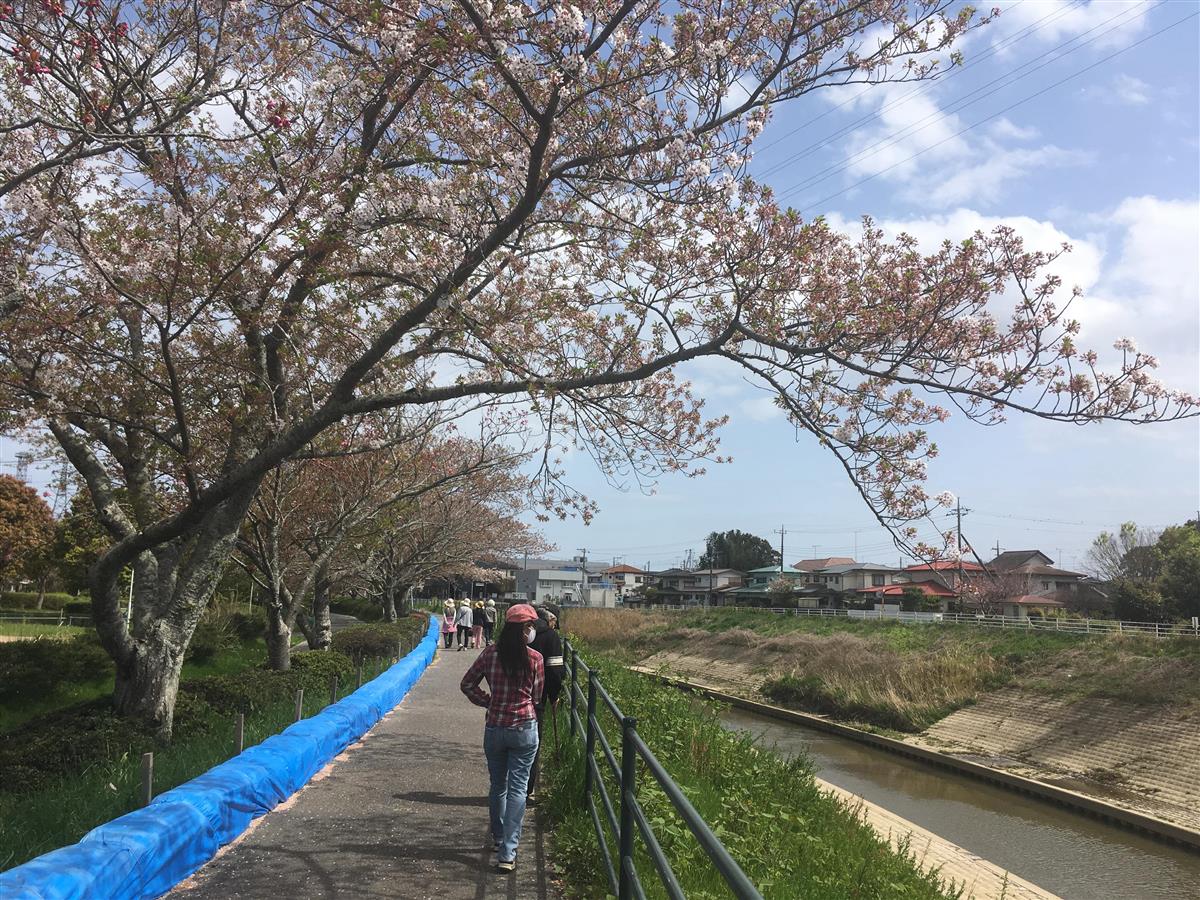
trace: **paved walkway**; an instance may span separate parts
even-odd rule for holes
[[[545,836],[532,810],[527,813],[517,870],[505,876],[491,868],[487,818],[487,773],[482,749],[483,711],[467,703],[457,685],[477,651],[441,652],[401,704],[294,797],[260,820],[198,873],[171,893],[182,900],[262,898],[400,898],[554,900],[560,895],[547,874]]]

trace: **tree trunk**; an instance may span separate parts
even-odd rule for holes
[[[124,567],[118,559],[106,553],[94,564],[89,574],[93,617],[100,640],[117,665],[113,701],[118,715],[144,720],[161,740],[170,741],[174,708],[185,651],[212,596],[253,493],[253,485],[247,491],[204,515],[188,539],[160,544],[138,555],[134,561],[135,576],[132,628],[126,630],[119,580]]]
[[[315,586],[313,610],[314,616],[314,634],[315,640],[310,641],[310,649],[327,650],[332,646],[332,627],[329,603],[329,582],[323,578],[318,580]]]
[[[388,622],[393,622],[397,621],[397,615],[395,599],[395,587],[389,584],[384,591],[383,598],[385,617]]]
[[[268,662],[271,669],[278,671],[287,671],[290,667],[292,627],[282,609],[271,603],[267,608],[267,623],[266,638],[268,653]]]

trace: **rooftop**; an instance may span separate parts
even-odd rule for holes
[[[854,564],[855,560],[848,557],[828,557],[826,558],[821,558],[800,560],[794,564],[794,568],[803,572],[810,572],[833,565]]]

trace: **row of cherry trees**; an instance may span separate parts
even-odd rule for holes
[[[581,449],[616,484],[644,483],[666,473],[697,474],[718,455],[717,428],[675,370],[693,358],[720,358],[771,391],[788,419],[833,452],[874,512],[903,539],[931,502],[922,485],[933,446],[926,428],[952,410],[991,424],[1011,409],[1062,421],[1154,421],[1193,413],[1194,402],[1152,380],[1153,359],[1126,344],[1113,372],[1080,348],[1050,267],[1062,248],[1029,249],[1007,228],[926,251],[905,235],[891,240],[869,222],[853,237],[784,209],[747,173],[753,144],[775,110],[829,86],[930,78],[957,62],[953,43],[982,19],[950,0],[159,0],[7,0],[0,12],[0,256],[0,413],[4,426],[46,431],[82,479],[110,542],[88,574],[96,625],[117,669],[116,707],[169,733],[182,655],[228,557],[236,550],[269,586],[280,641],[299,601],[338,560],[326,537],[352,535],[455,489],[426,473],[360,504],[340,494],[323,521],[282,529],[332,452],[395,445],[360,476],[384,484],[392,467],[421,466],[423,437],[458,421],[488,421],[482,452],[500,453],[490,436],[521,434],[520,451],[541,443],[523,492],[548,515],[592,514],[592,502],[565,483],[560,462],[566,447]],[[120,611],[120,573],[135,568],[137,620],[127,629]]]

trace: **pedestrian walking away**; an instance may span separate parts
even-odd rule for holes
[[[489,825],[497,868],[504,873],[515,867],[525,808],[529,774],[538,748],[536,707],[543,697],[544,669],[542,656],[529,645],[535,636],[532,625],[538,615],[528,604],[516,604],[507,610],[504,625],[495,644],[486,648],[473,662],[461,681],[460,688],[471,702],[487,709],[483,745],[489,773]],[[481,689],[480,685],[486,679],[490,693]]]
[[[557,608],[547,604],[536,607],[539,619],[534,622],[535,636],[531,646],[542,655],[545,669],[545,686],[542,702],[536,706],[539,744],[540,749],[544,735],[544,722],[549,707],[551,716],[560,693],[565,673],[563,650],[560,636],[557,629]],[[536,803],[536,793],[540,772],[540,750],[534,760],[529,780],[528,803]]]
[[[472,627],[472,611],[469,600],[463,599],[458,609],[456,620],[458,643],[457,649],[460,651],[467,648],[470,638]]]
[[[445,649],[451,649],[456,631],[456,608],[452,599],[447,599],[444,604],[443,609],[441,632],[444,640],[444,645]]]
[[[483,641],[484,605],[482,601],[476,601],[472,611],[472,646],[477,649],[482,649],[484,645]]]
[[[495,625],[497,612],[494,599],[488,599],[484,608],[484,615],[483,630],[485,642],[485,646],[490,646],[493,642],[493,633]]]

